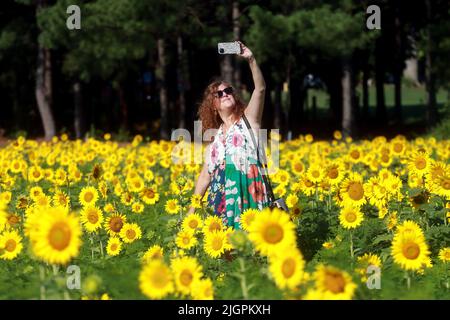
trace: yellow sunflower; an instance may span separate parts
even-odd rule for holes
[[[360,207],[366,202],[365,191],[363,182],[363,178],[357,173],[353,172],[342,182],[339,195],[343,198],[343,204],[345,204]]]
[[[193,230],[184,229],[184,230],[179,231],[176,237],[175,242],[178,247],[182,249],[189,249],[193,247],[197,244],[197,240],[194,234]]]
[[[140,239],[142,235],[141,228],[135,223],[125,223],[121,229],[119,235],[123,242],[127,243],[131,243],[138,239]]]
[[[83,208],[80,215],[80,219],[85,229],[89,232],[95,232],[99,230],[100,229],[103,222],[103,215],[100,209],[94,206],[90,205]]]
[[[324,177],[325,173],[322,166],[317,163],[312,163],[314,164],[311,164],[306,173],[307,178],[312,182],[315,183],[319,183]]]
[[[260,210],[251,208],[244,211],[240,217],[240,224],[243,230],[248,231],[249,227],[258,213],[260,212]]]
[[[450,262],[450,247],[446,247],[441,249],[440,248],[439,255],[439,259],[444,262]]]
[[[7,231],[3,232],[0,236],[0,254],[1,252],[0,259],[11,260],[15,258],[19,255],[23,248],[22,242],[22,238],[16,230]]]
[[[353,298],[354,293],[357,286],[353,283],[352,279],[348,273],[340,270],[332,266],[319,265],[314,273],[313,277],[315,280],[315,284],[316,288],[321,294],[321,299],[328,300],[349,300]]]
[[[202,231],[205,234],[215,231],[221,231],[223,228],[223,223],[221,219],[217,216],[211,216],[213,215],[209,216],[205,219],[204,224]]]
[[[176,287],[177,291],[184,295],[189,295],[192,289],[192,285],[202,277],[202,266],[198,264],[197,260],[194,257],[187,257],[176,258],[172,260],[171,264],[171,268],[173,272]]]
[[[214,298],[214,289],[212,280],[208,278],[206,279],[197,280],[192,286],[192,298],[195,300],[213,300]]]
[[[81,191],[79,195],[79,201],[82,205],[83,206],[95,205],[95,204],[98,199],[99,195],[97,190],[93,187],[84,187]]]
[[[367,279],[367,270],[369,266],[374,266],[380,268],[381,268],[381,260],[379,256],[375,254],[369,253],[367,253],[362,256],[357,257],[357,262],[358,266],[355,271],[361,276],[361,281],[366,283]]]
[[[204,241],[204,249],[206,253],[210,256],[214,258],[218,258],[227,250],[231,249],[232,247],[228,239],[228,235],[226,231],[212,231],[214,232],[209,232],[205,234]]]
[[[267,255],[277,250],[281,247],[285,247],[296,243],[295,226],[290,219],[289,215],[280,209],[276,208],[272,209],[266,207],[261,213],[256,216],[249,228],[249,238],[255,246],[258,251],[263,255]]]
[[[346,229],[353,229],[357,227],[361,224],[364,219],[363,214],[359,209],[360,208],[349,206],[347,206],[343,208],[342,207],[339,217],[340,224]]]
[[[181,207],[179,204],[179,203],[178,199],[170,199],[166,201],[165,207],[165,211],[170,214],[176,214],[180,212]]]
[[[123,227],[123,226],[127,221],[126,217],[124,215],[117,213],[113,213],[113,214],[105,219],[104,227],[107,232],[110,236],[114,236],[119,235],[120,232]]]
[[[420,178],[424,176],[426,176],[429,171],[431,163],[428,152],[427,152],[423,150],[419,150],[412,153],[409,158],[409,162],[407,163],[407,167],[410,173],[414,174],[418,177]]]
[[[78,218],[71,214],[61,207],[55,207],[36,212],[36,214],[39,218],[32,220],[37,225],[30,230],[30,237],[33,247],[33,251],[37,257],[51,264],[65,264],[78,255],[81,242],[81,230]]]
[[[275,254],[270,256],[270,264],[269,269],[273,278],[278,288],[282,289],[295,289],[302,281],[303,277],[305,262],[302,255],[299,250],[295,247],[289,247],[282,250]]]
[[[106,248],[107,254],[111,256],[117,256],[120,252],[122,248],[122,244],[121,240],[117,237],[113,237],[115,236],[109,238]]]
[[[421,269],[426,265],[429,258],[430,253],[427,245],[423,236],[411,232],[405,233],[397,234],[393,238],[391,249],[395,264],[396,262],[402,268],[406,270],[417,270]]]
[[[162,247],[158,245],[153,245],[146,251],[142,258],[143,261],[147,263],[152,260],[155,259],[162,259],[164,251]]]
[[[203,223],[200,216],[197,214],[193,213],[185,217],[182,223],[182,229],[187,230],[196,231],[201,229],[203,225]]]
[[[165,297],[169,294],[174,292],[173,276],[171,271],[169,267],[160,259],[156,259],[150,261],[144,265],[139,276],[139,285],[140,289],[145,295],[151,299],[161,299]]]

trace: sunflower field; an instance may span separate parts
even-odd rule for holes
[[[178,143],[170,141],[148,141],[137,135],[129,144],[118,144],[107,134],[102,139],[70,140],[64,135],[47,142],[39,142],[21,137],[0,148],[0,299],[449,299],[450,293],[450,140],[437,140],[431,137],[408,140],[401,135],[389,140],[382,136],[369,140],[353,141],[336,132],[330,141],[315,141],[311,135],[300,136],[294,140],[280,142],[280,169],[270,176],[276,195],[285,199],[290,209],[289,214],[278,209],[248,210],[241,215],[241,230],[235,230],[225,227],[206,205],[206,195],[202,198],[192,195],[201,164],[190,162],[176,163],[172,160],[187,157]],[[186,215],[190,206],[197,208],[194,214]]]

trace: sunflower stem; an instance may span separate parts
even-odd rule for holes
[[[45,270],[43,266],[41,265],[39,266],[40,282],[41,282],[40,287],[40,300],[46,300],[46,289],[44,284],[45,278]]]
[[[241,274],[240,281],[243,297],[246,301],[247,300],[249,299],[248,294],[248,287],[246,282],[245,271],[245,262],[243,258],[239,258],[240,270]]]
[[[352,231],[350,231],[350,252],[352,260],[354,259],[354,255],[353,242]]]
[[[98,234],[99,241],[100,251],[102,258],[104,257],[103,248],[103,246],[100,234]]]
[[[408,271],[406,271],[405,274],[407,285],[407,289],[410,290],[411,286],[411,279],[410,275]]]

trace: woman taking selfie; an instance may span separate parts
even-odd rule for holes
[[[202,122],[203,133],[209,129],[217,129],[214,139],[206,148],[204,165],[197,181],[194,193],[203,196],[209,186],[208,204],[226,225],[237,229],[240,228],[240,214],[250,208],[261,209],[269,205],[265,186],[261,175],[262,171],[257,156],[257,151],[244,118],[246,117],[257,138],[258,129],[260,129],[265,95],[265,82],[261,71],[250,49],[242,43],[238,42],[241,48],[241,53],[236,54],[247,60],[251,69],[254,85],[254,89],[248,105],[244,104],[231,85],[224,81],[216,81],[208,85],[205,91],[198,112],[199,117]],[[189,214],[195,211],[190,208]]]

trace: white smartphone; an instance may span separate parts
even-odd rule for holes
[[[241,53],[241,49],[240,44],[236,41],[234,42],[226,42],[218,43],[218,53],[221,54],[239,54]]]

